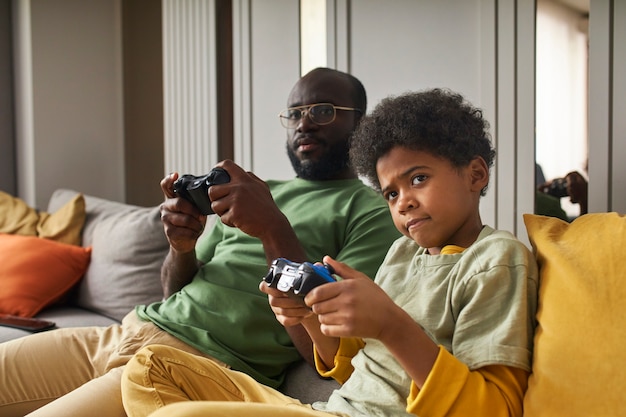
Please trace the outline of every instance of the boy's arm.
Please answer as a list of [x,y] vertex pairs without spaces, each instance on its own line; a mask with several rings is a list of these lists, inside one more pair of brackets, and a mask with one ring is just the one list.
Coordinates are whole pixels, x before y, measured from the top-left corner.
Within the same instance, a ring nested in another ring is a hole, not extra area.
[[335,366],[335,357],[339,350],[340,344],[340,338],[328,336],[322,333],[317,315],[311,315],[302,321],[302,325],[307,332],[313,342],[315,357],[315,363],[316,369],[323,371],[333,369]]
[[316,349],[315,350],[315,362],[316,368],[319,374],[324,377],[331,377],[341,384],[348,380],[355,368],[351,365],[351,360],[365,345],[364,341],[359,338],[341,338],[339,342],[339,346],[335,355],[334,360],[333,367],[329,368],[320,358]]
[[502,365],[487,366],[471,372],[467,366],[443,348],[435,344],[422,329],[404,310],[398,307],[386,312],[385,316],[390,318],[380,334],[379,339],[402,366],[413,380],[410,396],[407,401],[407,411],[419,415],[442,416],[521,416],[523,397],[526,387],[528,372],[521,369]]
[[[335,292],[337,303],[325,306],[313,304],[313,311],[319,314],[322,333],[344,337],[355,336],[376,338],[381,341],[413,380],[411,394],[407,400],[407,411],[419,415],[444,416],[520,416],[528,372],[521,369],[499,365],[487,366],[471,372],[464,363],[433,342],[419,325],[401,308],[397,305],[378,287],[367,279],[362,279],[343,264],[326,257],[324,261],[331,265],[339,275],[345,278],[337,287],[332,284],[319,287],[310,293],[307,298],[322,297],[323,293]],[[359,306],[358,300],[367,300],[366,305]],[[370,305],[376,305],[375,313]],[[334,311],[342,311],[338,316]],[[341,291],[332,291],[341,288]]]
[[407,400],[407,412],[419,415],[444,416],[521,416],[524,393],[526,389],[529,372],[521,369],[502,365],[492,365],[483,367],[473,371],[444,349],[440,348],[439,354],[433,368],[421,390],[416,384],[412,384],[410,394]]
[[430,374],[439,353],[439,348],[417,323],[400,307],[394,303],[387,306],[387,311],[384,313],[386,318],[385,323],[381,328],[378,338],[402,366],[414,382],[417,387],[421,388]]
[[[317,287],[306,296],[305,302],[312,307],[312,311],[317,314],[320,324],[320,333],[326,336],[373,338],[382,342],[401,365],[419,388],[423,385],[435,362],[439,349],[418,324],[375,283],[359,272],[329,257],[325,257],[324,262],[329,264],[343,280],[333,283]],[[323,361],[328,366],[332,365],[337,349],[332,350],[330,345],[327,352],[311,335]]]

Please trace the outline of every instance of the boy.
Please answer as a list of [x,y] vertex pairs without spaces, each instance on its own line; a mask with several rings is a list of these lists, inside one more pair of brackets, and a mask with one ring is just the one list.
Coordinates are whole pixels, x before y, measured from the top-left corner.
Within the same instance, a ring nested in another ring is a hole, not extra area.
[[353,138],[351,157],[354,168],[380,190],[388,203],[396,228],[403,234],[390,249],[373,282],[364,275],[327,256],[325,260],[343,280],[315,288],[305,298],[306,307],[262,283],[276,317],[285,327],[302,323],[314,342],[316,365],[322,375],[331,376],[344,384],[326,402],[306,406],[254,381],[242,374],[222,369],[199,358],[162,346],[148,347],[132,360],[123,379],[124,404],[130,417],[176,401],[206,400],[174,404],[154,414],[161,416],[293,415],[310,416],[346,415],[521,416],[523,396],[530,367],[537,298],[537,267],[531,252],[511,234],[481,224],[478,201],[485,192],[494,155],[487,132],[488,125],[480,111],[464,101],[459,94],[437,89],[384,99],[369,116],[364,117]]

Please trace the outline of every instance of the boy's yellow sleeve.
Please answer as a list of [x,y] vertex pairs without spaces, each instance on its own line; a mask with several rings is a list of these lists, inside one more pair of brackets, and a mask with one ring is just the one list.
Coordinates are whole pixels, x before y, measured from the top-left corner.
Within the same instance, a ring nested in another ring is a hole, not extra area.
[[331,377],[341,384],[343,384],[350,376],[354,369],[351,363],[351,360],[365,345],[364,341],[359,338],[341,338],[337,352],[334,358],[334,365],[332,369],[327,369],[326,367],[319,357],[317,350],[314,345],[314,355],[316,368],[319,374],[324,377]]
[[421,391],[413,382],[407,402],[407,412],[418,415],[439,416],[488,416],[492,417],[507,416],[522,416],[523,395],[526,389],[529,372],[518,368],[502,365],[491,365],[480,368],[471,372],[468,367],[440,346],[438,357]]

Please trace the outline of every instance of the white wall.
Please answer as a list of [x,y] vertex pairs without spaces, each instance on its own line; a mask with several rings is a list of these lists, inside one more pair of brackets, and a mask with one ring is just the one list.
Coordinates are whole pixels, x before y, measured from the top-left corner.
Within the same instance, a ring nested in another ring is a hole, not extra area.
[[[370,110],[384,97],[405,92],[437,87],[449,88],[461,93],[477,106],[485,109],[485,114],[495,130],[495,81],[492,76],[496,57],[494,32],[485,33],[483,27],[493,27],[495,22],[495,10],[491,4],[486,6],[479,0],[461,0],[441,2],[407,0],[388,2],[381,2],[374,0],[351,2],[350,48],[349,57],[350,71],[362,80],[368,92]],[[496,181],[494,172],[489,194],[483,201],[483,215],[489,224],[495,224],[495,197]],[[489,12],[485,13],[485,6]]]
[[49,197],[56,188],[66,187],[121,201],[124,197],[124,171],[120,0],[100,0],[15,0],[14,8],[16,68],[16,126],[18,161],[18,194],[30,204],[46,210]]
[[235,160],[245,168],[253,171],[262,179],[282,179],[293,178],[294,174],[285,149],[286,133],[278,118],[278,113],[286,106],[288,94],[299,77],[300,72],[299,59],[299,9],[297,1],[287,0],[266,0],[262,1],[234,0],[234,31],[235,55],[234,59],[235,75]]
[[430,1],[398,0],[387,2],[372,0],[359,0],[351,3],[351,32],[350,71],[361,80],[367,88],[371,110],[385,96],[400,94],[406,91],[437,87],[446,87],[462,93],[475,102],[481,102],[481,68],[491,62],[481,62],[481,17],[479,0],[470,0],[439,2]]
[[626,213],[626,134],[626,55],[624,43],[626,42],[626,2],[619,0],[593,0],[591,4],[590,11],[589,102],[589,212],[617,211],[621,213]]
[[626,48],[624,44],[626,37],[626,2],[616,0],[614,4],[613,33],[613,60],[612,111],[612,139],[613,145],[611,165],[611,196],[610,205],[604,210],[611,210],[626,214],[626,163],[626,125],[626,79]]

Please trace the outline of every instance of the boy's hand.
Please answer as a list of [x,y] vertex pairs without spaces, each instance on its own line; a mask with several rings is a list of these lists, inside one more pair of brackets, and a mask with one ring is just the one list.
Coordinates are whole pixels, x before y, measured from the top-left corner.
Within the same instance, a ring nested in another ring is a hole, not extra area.
[[334,337],[354,337],[379,339],[389,319],[393,319],[393,312],[399,308],[382,289],[364,274],[351,268],[344,264],[326,256],[323,261],[329,264],[343,280],[333,283],[322,285],[312,290],[305,298],[305,302],[318,317],[321,326],[321,330],[324,335]]

